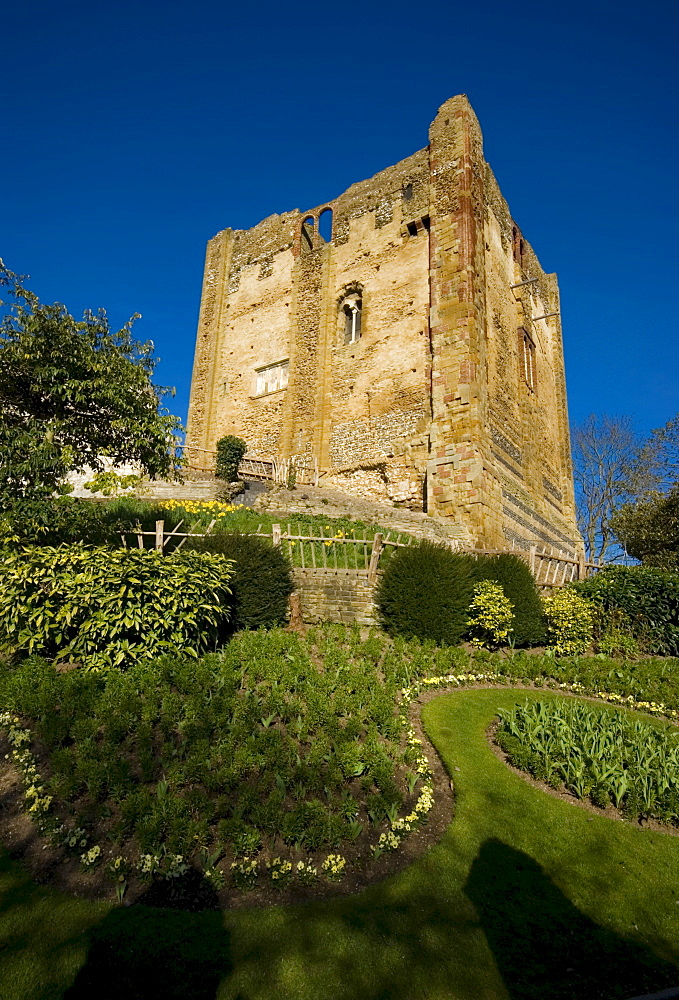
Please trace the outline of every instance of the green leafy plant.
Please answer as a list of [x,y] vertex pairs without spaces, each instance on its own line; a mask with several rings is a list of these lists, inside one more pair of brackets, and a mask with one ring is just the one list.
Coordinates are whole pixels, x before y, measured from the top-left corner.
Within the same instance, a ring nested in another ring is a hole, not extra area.
[[417,545],[398,549],[387,565],[377,587],[376,602],[382,622],[387,632],[409,638],[429,639],[440,645],[458,645],[466,629],[469,606],[473,596],[472,557],[453,552],[446,546],[423,540]]
[[[303,863],[306,873],[341,878],[345,861],[336,855],[325,865],[327,851],[347,842],[366,846],[370,809],[378,826],[397,822],[403,804],[410,804],[409,830],[418,820],[429,771],[422,753],[397,705],[406,674],[400,649],[387,658],[387,637],[375,633],[364,639],[359,631],[329,626],[310,631],[305,639],[282,630],[239,632],[221,653],[197,658],[136,659],[127,670],[57,672],[52,664],[35,656],[16,665],[0,664],[0,701],[27,720],[49,760],[49,782],[30,778],[46,808],[81,818],[88,835],[74,840],[79,855],[99,844],[103,857],[116,859],[105,870],[116,884],[128,883],[135,871],[147,877],[172,877],[180,863],[199,867],[217,888],[225,877],[244,887],[265,869],[265,858],[279,858],[290,850],[326,852]],[[15,737],[23,751],[32,735],[22,727]],[[286,863],[275,882],[285,884],[294,872]],[[418,773],[405,787],[407,756]],[[10,726],[18,715],[6,713]]]
[[632,624],[621,611],[611,610],[605,613],[596,613],[594,622],[595,646],[597,651],[608,656],[620,656],[630,658],[634,658],[640,655],[640,648],[638,640],[634,637]]
[[219,532],[200,539],[188,539],[191,546],[197,550],[221,554],[234,562],[233,576],[230,581],[232,613],[229,622],[229,627],[234,630],[270,627],[284,624],[287,618],[289,597],[294,587],[291,567],[281,550],[260,538],[236,533]]
[[535,579],[526,561],[515,553],[503,553],[491,556],[479,556],[473,566],[474,577],[478,580],[493,580],[500,584],[505,595],[513,606],[512,641],[518,647],[543,645],[546,637],[543,610]]
[[166,556],[154,551],[93,548],[75,545],[58,547],[38,547],[0,551],[0,642],[12,656],[36,653],[62,661],[72,660],[89,668],[104,668],[127,665],[136,659],[168,652],[197,656],[216,642],[220,626],[228,617],[232,564],[223,556],[188,551]]
[[138,487],[143,482],[143,476],[134,474],[124,475],[120,475],[110,470],[98,472],[89,480],[83,484],[85,488],[92,492],[98,492],[108,497],[116,494],[122,491]]
[[247,444],[243,439],[230,435],[218,439],[216,447],[216,465],[215,474],[217,478],[229,482],[235,482],[238,478],[238,471],[241,460],[247,449]]
[[593,638],[594,609],[591,603],[570,587],[554,588],[552,593],[544,596],[542,600],[547,627],[547,633],[550,645],[557,654],[570,655],[584,652],[591,646]]
[[117,464],[136,461],[149,475],[178,477],[182,465],[175,444],[180,422],[158,405],[171,390],[155,386],[150,380],[156,365],[151,342],[139,343],[131,334],[135,316],[116,333],[111,330],[104,310],[85,312],[82,320],[76,320],[61,303],[45,305],[0,260],[0,285],[7,290],[11,301],[0,322],[0,503],[12,502],[18,497],[37,497],[52,494],[69,469],[103,471],[103,455]]
[[479,646],[498,646],[507,641],[511,633],[514,619],[513,605],[507,598],[500,583],[490,580],[484,580],[474,585],[474,596],[470,606],[470,617],[467,624],[469,637],[472,643]]
[[679,573],[648,566],[625,567],[621,566],[611,566],[600,571],[592,577],[575,585],[577,592],[595,605],[602,620],[606,620],[613,614],[623,615],[633,635],[646,651],[663,655],[676,655],[679,651]]
[[675,823],[679,821],[679,734],[673,727],[650,724],[623,712],[603,709],[575,700],[545,702],[528,702],[509,711],[500,711],[501,724],[495,737],[515,765],[556,787],[563,786],[579,799],[589,798],[596,806],[605,807],[610,804],[623,809],[634,818],[647,817]]

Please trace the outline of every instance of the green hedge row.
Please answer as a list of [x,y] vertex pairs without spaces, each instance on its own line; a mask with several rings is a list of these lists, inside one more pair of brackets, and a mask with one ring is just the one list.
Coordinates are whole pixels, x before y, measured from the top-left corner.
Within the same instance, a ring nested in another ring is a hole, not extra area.
[[381,621],[387,632],[407,638],[431,639],[439,645],[458,645],[466,635],[474,586],[480,580],[491,580],[500,583],[506,596],[514,607],[513,640],[516,646],[535,646],[545,641],[545,631],[541,602],[532,573],[524,560],[511,553],[494,556],[478,556],[453,552],[445,545],[423,540],[418,545],[399,549],[387,565],[378,585],[376,600]]
[[199,551],[186,549],[165,555],[153,550],[89,547],[83,544],[0,549],[0,651],[12,658],[37,654],[59,661],[73,661],[92,669],[126,666],[136,659],[167,653],[196,656],[222,645],[233,631],[284,624],[293,583],[289,564],[279,550],[255,537],[223,534],[194,540]]
[[644,650],[656,654],[674,656],[679,654],[679,573],[645,566],[612,566],[601,571],[592,577],[575,585],[576,590],[595,605],[602,620],[614,618],[635,637]]

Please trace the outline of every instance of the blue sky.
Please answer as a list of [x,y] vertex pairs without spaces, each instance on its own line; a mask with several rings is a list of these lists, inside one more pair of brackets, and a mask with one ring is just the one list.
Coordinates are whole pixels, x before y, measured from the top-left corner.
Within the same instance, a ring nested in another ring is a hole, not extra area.
[[676,311],[678,202],[679,5],[675,1],[566,3],[434,0],[425,6],[403,2],[255,4],[150,2],[103,5],[65,0],[59,5],[28,1],[3,10],[4,134],[0,254],[11,269],[32,275],[30,285],[43,301],[63,301],[74,314],[103,305],[116,326],[138,311],[137,337],[153,340],[162,359],[156,381],[178,387],[172,410],[186,417],[205,243],[220,228],[248,228],[272,212],[310,208],[427,144],[427,128],[441,102],[457,93],[467,93],[480,119],[488,158],[516,219],[547,270],[559,273],[571,418],[576,424],[591,412],[632,415],[642,433],[664,423],[679,410],[677,383],[679,364]]

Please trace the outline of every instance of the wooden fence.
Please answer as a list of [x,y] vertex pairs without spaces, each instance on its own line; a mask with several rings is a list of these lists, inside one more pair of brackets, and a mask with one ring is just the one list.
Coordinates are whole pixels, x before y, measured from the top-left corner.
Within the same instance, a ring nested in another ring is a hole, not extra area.
[[[256,537],[271,539],[273,545],[284,549],[292,565],[302,569],[336,573],[354,571],[365,572],[370,581],[376,580],[382,558],[388,550],[417,544],[417,539],[402,532],[377,532],[369,537],[357,537],[354,530],[349,534],[342,531],[327,534],[324,528],[304,531],[302,525],[287,523],[287,530],[279,523],[274,523],[270,530],[263,530],[263,524],[259,525],[257,531],[247,533]],[[532,544],[529,551],[521,549],[460,549],[458,543],[451,543],[459,551],[466,551],[473,555],[499,555],[510,551],[526,560],[540,588],[560,587],[573,581],[587,578],[601,568],[599,564],[588,562],[582,557],[576,558]],[[180,531],[183,520],[172,530],[166,532],[164,519],[156,521],[155,531],[136,531],[128,533],[136,537],[139,547],[144,549],[144,537],[153,538],[156,550],[163,551],[171,540],[180,539],[174,550],[181,548],[188,537],[204,537],[211,532],[217,520],[213,519],[203,531]],[[122,535],[123,543],[126,544],[126,536]]]
[[[241,460],[239,467],[239,476],[283,484],[292,480],[301,485],[318,485],[319,479],[318,459],[309,457],[296,455],[282,462],[267,458],[248,455]],[[178,448],[183,451],[189,472],[215,475],[216,451],[185,445]]]

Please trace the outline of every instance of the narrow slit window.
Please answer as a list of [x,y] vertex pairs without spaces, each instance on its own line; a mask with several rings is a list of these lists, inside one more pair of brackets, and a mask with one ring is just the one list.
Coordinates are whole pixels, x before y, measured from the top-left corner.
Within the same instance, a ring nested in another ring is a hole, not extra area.
[[521,374],[524,381],[530,390],[535,391],[537,386],[536,359],[536,351],[535,344],[527,332],[522,327],[518,332],[518,342]]

